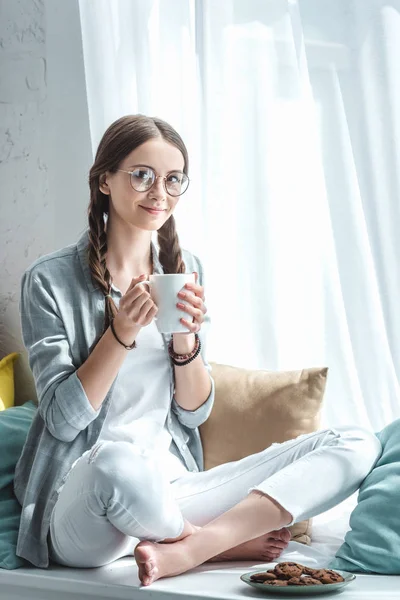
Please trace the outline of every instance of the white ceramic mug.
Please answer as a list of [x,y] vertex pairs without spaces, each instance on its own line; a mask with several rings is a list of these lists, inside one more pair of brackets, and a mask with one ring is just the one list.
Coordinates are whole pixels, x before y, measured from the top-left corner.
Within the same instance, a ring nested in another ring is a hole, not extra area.
[[[189,333],[189,329],[185,325],[180,322],[181,317],[191,321],[192,319],[191,315],[179,309],[176,305],[179,302],[185,304],[190,304],[186,301],[178,297],[178,293],[183,289],[186,283],[195,283],[195,277],[194,273],[182,273],[178,274],[154,274],[150,275],[148,280],[138,282],[136,285],[143,284],[148,284],[150,294],[158,309],[155,319],[157,328],[160,333],[168,334],[177,333]],[[193,293],[188,290],[184,290],[189,293]]]

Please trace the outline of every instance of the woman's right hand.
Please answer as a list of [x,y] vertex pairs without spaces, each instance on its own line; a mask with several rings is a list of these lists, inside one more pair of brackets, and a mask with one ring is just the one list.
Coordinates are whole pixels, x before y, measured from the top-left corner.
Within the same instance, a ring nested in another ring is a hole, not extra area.
[[124,338],[130,335],[136,335],[142,327],[146,326],[151,323],[158,311],[158,307],[154,302],[150,295],[147,284],[141,286],[140,282],[147,279],[146,274],[139,277],[133,278],[128,289],[121,299],[119,305],[119,310],[114,319],[114,323],[118,331]]

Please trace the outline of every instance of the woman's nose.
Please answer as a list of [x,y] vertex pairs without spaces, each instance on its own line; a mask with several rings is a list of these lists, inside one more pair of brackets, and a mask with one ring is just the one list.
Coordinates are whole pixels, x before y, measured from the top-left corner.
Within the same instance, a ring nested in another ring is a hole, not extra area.
[[158,198],[164,198],[166,197],[166,193],[164,185],[164,179],[162,176],[158,176],[150,190],[150,195],[151,195]]

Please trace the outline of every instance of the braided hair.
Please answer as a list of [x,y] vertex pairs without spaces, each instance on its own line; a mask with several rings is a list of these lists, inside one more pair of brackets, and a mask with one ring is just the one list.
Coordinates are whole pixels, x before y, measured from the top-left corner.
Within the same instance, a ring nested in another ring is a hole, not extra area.
[[[104,216],[109,214],[109,196],[100,190],[101,179],[107,171],[115,172],[124,158],[135,149],[148,140],[160,137],[180,150],[184,159],[184,173],[188,173],[188,153],[183,141],[177,132],[167,123],[160,119],[147,117],[143,115],[129,115],[121,118],[111,124],[105,132],[99,144],[96,154],[94,163],[89,172],[90,202],[88,209],[89,235],[88,256],[89,268],[94,282],[98,284],[105,299],[104,333],[117,312],[117,308],[111,296],[111,290],[112,278],[106,264],[107,250],[107,239]],[[165,273],[185,273],[185,267],[177,233],[175,220],[172,214],[158,231],[159,259]]]

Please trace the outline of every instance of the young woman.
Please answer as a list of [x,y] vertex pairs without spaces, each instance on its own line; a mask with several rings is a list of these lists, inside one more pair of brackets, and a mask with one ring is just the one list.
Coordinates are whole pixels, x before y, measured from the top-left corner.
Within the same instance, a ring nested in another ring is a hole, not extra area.
[[[189,185],[187,151],[178,133],[165,122],[139,115],[120,118],[107,129],[100,143],[90,174],[89,228],[75,244],[37,260],[23,275],[20,307],[23,335],[40,402],[15,474],[15,492],[23,508],[16,553],[39,567],[47,567],[50,560],[73,567],[97,567],[134,552],[141,582],[146,586],[158,578],[179,574],[208,560],[251,559],[266,561],[277,559],[290,536],[286,526],[329,509],[356,490],[381,453],[379,442],[371,433],[355,428],[338,431],[324,430],[272,447],[241,460],[203,472],[202,451],[198,428],[209,416],[214,400],[214,386],[204,351],[206,314],[201,260],[180,248],[172,212]],[[158,309],[142,282],[150,273],[179,273],[196,272],[196,283],[187,285],[176,301],[188,333],[159,335],[154,319]],[[229,303],[229,289],[224,290],[224,301]],[[155,230],[158,235],[158,246],[151,239]],[[190,303],[185,307],[179,300],[184,297]]]

